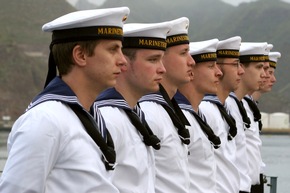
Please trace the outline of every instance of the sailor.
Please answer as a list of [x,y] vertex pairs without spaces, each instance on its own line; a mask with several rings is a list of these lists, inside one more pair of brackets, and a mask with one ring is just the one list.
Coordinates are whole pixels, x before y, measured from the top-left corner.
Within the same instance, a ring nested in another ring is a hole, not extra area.
[[237,131],[235,121],[229,112],[225,102],[226,98],[228,97],[230,92],[234,91],[238,86],[240,77],[242,76],[244,72],[240,65],[238,55],[239,57],[239,44],[241,40],[240,36],[236,36],[228,39],[219,41],[217,48],[217,63],[223,75],[220,78],[216,94],[212,95],[206,95],[201,103],[199,107],[200,111],[204,114],[208,123],[212,128],[215,134],[220,137],[221,143],[221,147],[215,150],[215,155],[217,168],[216,175],[216,192],[221,193],[228,193],[239,192],[240,186],[240,178],[238,169],[235,162],[236,158],[236,145],[235,138]]
[[251,192],[263,192],[263,179],[262,174],[260,177],[260,170],[262,161],[261,154],[261,147],[262,143],[259,135],[259,131],[261,127],[259,123],[261,120],[261,116],[259,111],[256,105],[251,96],[255,91],[259,90],[263,82],[267,76],[264,69],[265,59],[265,50],[267,47],[267,42],[258,43],[256,42],[242,42],[240,49],[240,61],[245,71],[244,75],[242,77],[241,82],[239,88],[243,94],[237,94],[242,97],[243,97],[242,102],[246,110],[248,116],[251,122],[250,127],[245,130],[246,137],[247,157],[248,157],[249,175],[251,179]]
[[153,23],[149,24],[137,23],[124,24],[124,31],[123,52],[127,61],[126,65],[121,67],[121,73],[117,80],[116,86],[105,91],[98,97],[95,105],[98,106],[103,116],[108,129],[112,136],[114,143],[116,152],[118,156],[116,160],[117,164],[112,177],[114,185],[123,193],[133,192],[138,193],[154,193],[155,189],[154,185],[155,181],[155,169],[153,148],[160,152],[160,140],[153,134],[146,121],[144,115],[136,102],[144,95],[159,90],[159,84],[163,76],[166,71],[162,63],[162,59],[166,48],[166,37],[171,28],[171,24],[167,21],[162,23]]
[[[247,155],[246,142],[245,129],[249,128],[251,123],[242,102],[241,101],[243,97],[247,94],[242,92],[242,87],[238,86],[235,90],[231,92],[229,96],[226,100],[226,105],[230,113],[236,121],[237,132],[237,136],[235,137],[236,149],[236,157],[235,164],[238,169],[240,177],[240,188],[239,186],[240,193],[249,193],[251,188],[251,179],[249,176],[249,169]],[[239,59],[239,52],[241,41],[240,36],[235,38],[230,38],[220,43],[221,50],[222,49],[235,50],[237,54],[233,55],[224,55],[224,58],[234,58]],[[241,77],[239,75],[234,82],[240,83]],[[238,63],[240,67],[240,64],[238,59]]]
[[216,163],[214,155],[214,149],[219,148],[220,144],[220,139],[216,136],[211,128],[207,123],[203,115],[198,111],[198,106],[206,93],[210,93],[215,94],[217,91],[217,85],[219,81],[219,78],[222,74],[216,63],[217,58],[216,51],[218,39],[209,40],[197,42],[190,42],[190,53],[196,64],[192,67],[194,76],[190,82],[180,87],[179,88],[177,93],[174,97],[188,120],[190,124],[189,130],[191,143],[187,146],[190,152],[188,157],[189,161],[190,183],[190,192],[209,193],[216,193]]
[[[119,193],[118,189],[114,186],[110,179],[111,171],[115,163],[115,154],[110,136],[101,120],[97,123],[89,112],[90,108],[98,94],[103,90],[115,85],[117,76],[120,72],[120,66],[127,63],[121,50],[123,34],[122,26],[129,13],[129,8],[125,7],[114,8],[80,11],[69,13],[43,25],[43,31],[52,32],[51,51],[49,61],[49,71],[45,88],[38,96],[34,98],[27,110],[14,124],[8,139],[8,158],[0,182],[0,192],[12,193],[44,192],[48,193],[65,192],[102,192]],[[57,73],[56,66],[59,72],[59,77]]]
[[160,85],[159,92],[152,93],[144,96],[140,99],[140,107],[144,112],[148,123],[152,130],[158,137],[161,141],[161,150],[154,150],[156,169],[156,176],[155,189],[156,193],[189,193],[189,183],[190,181],[188,167],[188,150],[187,145],[190,143],[189,132],[185,125],[190,125],[175,100],[173,99],[178,87],[189,82],[192,77],[192,65],[195,63],[189,53],[189,43],[188,30],[189,22],[188,18],[183,17],[169,22],[172,23],[172,28],[167,36],[167,47],[162,61],[166,70]]

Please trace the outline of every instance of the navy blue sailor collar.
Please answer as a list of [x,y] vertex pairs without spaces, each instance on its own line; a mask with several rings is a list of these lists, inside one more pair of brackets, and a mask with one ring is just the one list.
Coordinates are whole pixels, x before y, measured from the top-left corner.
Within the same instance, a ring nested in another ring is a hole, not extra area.
[[224,107],[224,106],[221,102],[217,96],[218,95],[212,94],[206,94],[202,100],[203,101],[207,101],[212,102],[216,104]]
[[174,110],[165,100],[160,91],[157,92],[148,94],[147,94],[141,97],[142,98],[138,101],[141,103],[142,102],[149,101],[156,102],[158,104],[165,105],[169,107],[173,112]]
[[188,111],[192,113],[196,113],[195,112],[187,98],[182,94],[178,91],[177,91],[174,97],[176,101],[180,107],[180,108]]
[[76,104],[82,107],[76,95],[75,94],[67,84],[59,77],[55,77],[47,86],[43,91],[34,98],[26,110],[27,111],[34,107],[43,102],[54,100],[55,101],[60,101],[65,103]]
[[96,105],[100,108],[105,106],[109,106],[116,107],[124,109],[128,109],[132,110],[125,99],[124,98],[114,87],[112,87],[102,92],[97,98],[95,102]]

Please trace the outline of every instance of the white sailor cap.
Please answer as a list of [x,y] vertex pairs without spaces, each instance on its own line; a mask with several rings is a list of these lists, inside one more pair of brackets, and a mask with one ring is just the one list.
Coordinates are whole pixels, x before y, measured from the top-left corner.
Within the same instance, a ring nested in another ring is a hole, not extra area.
[[195,61],[197,63],[209,61],[216,61],[217,59],[217,55],[216,53],[217,47],[219,40],[217,39],[213,39],[209,40],[196,42],[190,42],[189,47],[190,47],[190,51],[189,52],[192,57]]
[[266,47],[264,55],[265,55],[265,62],[269,62],[269,54],[270,50],[274,47],[273,46],[272,44],[267,44],[267,47]]
[[122,40],[123,35],[123,31],[122,29],[124,21],[126,20],[129,13],[130,12],[128,7],[120,7],[116,8],[98,9],[90,10],[86,10],[73,12],[60,17],[50,22],[43,25],[42,30],[46,32],[53,32],[52,40],[52,44],[57,43],[87,40],[102,39],[118,39]]
[[280,57],[281,59],[281,53],[279,52],[270,52],[269,55],[269,59],[270,67],[275,68],[276,68],[277,62]]
[[239,58],[239,51],[241,43],[241,39],[242,40],[240,36],[236,36],[223,40],[219,41],[217,47],[217,57],[220,58]]
[[165,50],[166,48],[166,37],[172,26],[173,25],[169,22],[164,22],[160,23],[133,23],[125,24],[123,28],[124,29],[124,33],[123,48],[137,48],[150,49]]
[[243,42],[241,43],[240,52],[240,61],[241,63],[256,62],[264,62],[265,60],[265,50],[268,44],[267,43],[267,42],[258,43],[256,42]]
[[[73,12],[60,17],[50,22],[43,25],[42,30],[46,32],[52,32],[52,41],[50,45],[51,50],[54,44],[81,41],[95,40],[100,39],[110,39],[123,40],[123,24],[127,17],[130,11],[128,7],[119,7],[117,8],[98,9],[90,10],[86,10]],[[52,52],[50,52],[48,66],[48,72],[45,84],[45,88],[51,80],[57,75],[56,65],[53,57]]]
[[189,19],[186,17],[182,17],[177,19],[169,21],[172,25],[172,29],[170,31],[167,36],[166,43],[167,41],[167,47],[169,47],[182,44],[189,44],[188,30],[189,26]]

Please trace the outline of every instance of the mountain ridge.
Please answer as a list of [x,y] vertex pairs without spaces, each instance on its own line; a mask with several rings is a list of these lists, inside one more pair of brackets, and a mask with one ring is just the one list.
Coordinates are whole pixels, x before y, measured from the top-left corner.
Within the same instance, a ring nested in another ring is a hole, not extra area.
[[[290,39],[290,23],[287,21],[290,16],[290,4],[278,1],[264,0],[250,3],[242,3],[237,7],[215,0],[182,0],[171,2],[164,0],[130,1],[125,0],[121,1],[111,0],[105,2],[100,8],[126,6],[132,9],[127,22],[159,22],[173,19],[184,16],[190,18],[189,34],[191,41],[200,41],[214,38],[223,39],[238,35],[242,37],[243,41],[266,41],[274,45],[273,51],[281,51],[282,57],[278,62],[277,71],[276,69],[277,82],[272,92],[263,95],[259,103],[261,110],[268,113],[275,112],[289,112],[290,106],[290,82],[288,73],[290,69],[288,52],[290,52],[290,42],[286,42]],[[43,24],[56,18],[66,13],[77,10],[65,1],[49,0],[51,1],[39,0],[14,1],[0,0],[2,7],[0,21],[1,26],[0,33],[0,116],[9,115],[14,119],[24,112],[25,109],[35,95],[42,90],[47,69],[47,63],[51,34],[42,32],[41,27]],[[98,8],[89,4],[89,9]]]

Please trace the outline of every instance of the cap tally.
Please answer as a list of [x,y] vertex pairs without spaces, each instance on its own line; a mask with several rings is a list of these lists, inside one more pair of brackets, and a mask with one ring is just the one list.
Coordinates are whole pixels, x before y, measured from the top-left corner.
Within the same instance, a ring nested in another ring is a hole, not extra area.
[[142,23],[135,23],[125,24],[124,27],[124,35],[123,48],[137,48],[150,49],[165,50],[167,45],[166,40],[167,35],[169,31],[171,28],[171,23],[167,22],[162,22],[164,23],[152,23],[148,24]]
[[190,54],[195,61],[197,63],[209,61],[215,61],[217,60],[217,56],[216,51],[219,40],[217,39],[213,39],[209,40],[196,42],[190,42],[189,46],[190,48]]
[[240,47],[241,43],[241,38],[240,36],[236,36],[223,40],[219,41],[217,47],[217,57],[220,58],[239,58],[240,53],[239,52]]
[[240,52],[240,61],[241,63],[258,62],[265,62],[265,50],[267,46],[267,42],[260,43],[250,42],[243,42],[241,43]]
[[167,41],[167,47],[176,46],[176,45],[185,44],[189,44],[188,30],[189,24],[189,19],[185,17],[182,17],[171,21],[168,21],[172,24],[172,28],[170,31],[167,36],[166,43]]

